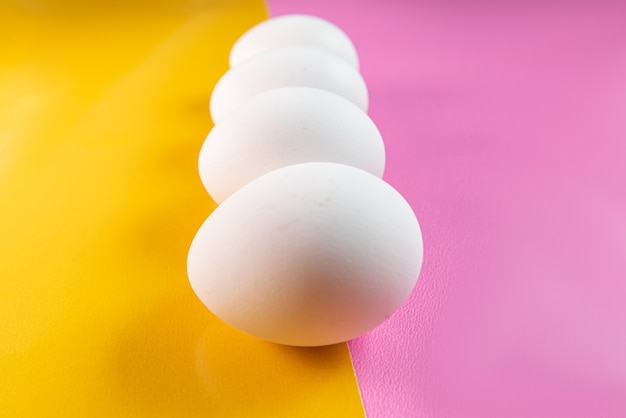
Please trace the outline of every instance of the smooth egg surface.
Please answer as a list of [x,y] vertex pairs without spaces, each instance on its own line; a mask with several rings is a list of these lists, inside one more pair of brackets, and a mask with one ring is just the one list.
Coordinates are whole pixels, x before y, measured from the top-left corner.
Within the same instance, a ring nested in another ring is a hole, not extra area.
[[294,86],[311,87],[327,90],[340,95],[353,102],[363,110],[367,112],[368,102],[368,94],[366,84],[358,71],[344,60],[331,53],[318,48],[306,46],[293,46],[276,49],[260,54],[229,70],[220,78],[213,90],[210,101],[210,110],[212,118],[215,124],[219,124],[224,118],[251,97],[262,92],[276,88]]
[[306,45],[323,49],[344,59],[358,70],[359,62],[357,52],[352,42],[344,32],[332,23],[315,16],[294,14],[296,15],[285,15],[269,19],[256,25],[243,34],[235,43],[230,53],[229,62],[231,67],[237,66],[248,59],[261,53],[281,47],[297,45]]
[[376,126],[366,113],[347,99],[325,90],[303,87],[287,87],[266,91],[251,98],[212,129],[202,146],[199,158],[199,170],[203,185],[218,204],[251,180],[274,169],[293,164],[307,162],[335,162],[355,166],[382,178],[385,162],[385,151],[382,138]]
[[360,169],[336,163],[315,162],[288,166],[270,172],[248,183],[220,205],[202,225],[192,243],[188,257],[188,273],[191,286],[207,308],[228,324],[247,333],[272,342],[298,346],[316,346],[337,343],[356,337],[376,327],[396,311],[407,298],[416,284],[422,263],[423,247],[419,224],[410,206],[394,188],[377,177]]

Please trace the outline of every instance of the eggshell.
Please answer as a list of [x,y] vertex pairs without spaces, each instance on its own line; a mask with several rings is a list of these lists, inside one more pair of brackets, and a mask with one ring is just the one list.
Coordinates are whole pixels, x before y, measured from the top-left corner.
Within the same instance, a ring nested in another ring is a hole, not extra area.
[[317,48],[305,46],[294,46],[277,49],[258,55],[227,71],[217,83],[212,93],[210,103],[210,110],[213,121],[217,124],[225,117],[251,97],[264,91],[281,87],[298,86],[319,88],[333,92],[342,96],[353,102],[366,112],[368,103],[368,95],[367,88],[360,73],[344,60],[333,54]]
[[384,171],[385,153],[382,137],[372,120],[358,107],[346,99],[328,91],[305,87],[287,87],[267,91],[253,97],[242,105],[211,130],[202,147],[199,158],[199,171],[203,184],[216,202],[220,203],[238,189],[255,178],[274,169],[298,163],[319,161],[336,162],[354,166],[381,177]]
[[422,262],[422,241],[419,224],[411,208],[399,193],[384,181],[369,173],[353,167],[334,163],[316,162],[287,166],[268,173],[248,183],[219,206],[201,227],[193,241],[188,256],[188,274],[191,285],[202,302],[217,316],[235,328],[269,341],[295,346],[312,346],[332,344],[359,336],[381,323],[396,311],[410,294],[417,280]]
[[335,25],[323,19],[312,15],[285,15],[269,19],[258,24],[247,31],[237,40],[232,49],[229,58],[230,66],[233,67],[258,54],[281,47],[297,45],[306,45],[320,48],[333,53],[344,59],[355,68],[359,68],[359,61],[356,49],[347,35]]

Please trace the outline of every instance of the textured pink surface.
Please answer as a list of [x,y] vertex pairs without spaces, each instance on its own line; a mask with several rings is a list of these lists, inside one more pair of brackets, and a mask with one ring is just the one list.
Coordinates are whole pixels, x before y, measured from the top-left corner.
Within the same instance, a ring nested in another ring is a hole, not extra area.
[[626,417],[626,3],[602,1],[502,1],[339,1],[269,0],[271,14],[308,13],[327,18],[342,27],[356,43],[371,96],[370,114],[387,140],[388,162],[385,178],[408,198],[422,223],[425,242],[425,266],[417,288],[405,306],[383,326],[349,344],[368,417]]

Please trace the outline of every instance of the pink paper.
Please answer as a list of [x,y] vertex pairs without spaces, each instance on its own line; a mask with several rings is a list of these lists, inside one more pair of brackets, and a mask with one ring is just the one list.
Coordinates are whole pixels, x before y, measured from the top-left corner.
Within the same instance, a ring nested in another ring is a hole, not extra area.
[[385,137],[388,155],[385,179],[400,191],[412,205],[422,225],[425,244],[425,264],[417,287],[403,308],[381,327],[349,344],[368,417],[626,417],[626,3],[617,1],[433,1],[339,1],[269,0],[271,14],[310,13],[331,20],[348,33],[359,50],[362,71],[370,90],[370,114]]

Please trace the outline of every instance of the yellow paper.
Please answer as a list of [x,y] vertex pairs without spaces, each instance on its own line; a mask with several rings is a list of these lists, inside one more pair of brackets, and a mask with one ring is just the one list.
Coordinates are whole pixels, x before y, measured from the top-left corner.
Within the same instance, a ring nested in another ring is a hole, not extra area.
[[90,2],[79,0],[14,1],[0,5],[0,417],[159,417],[280,417],[363,416],[363,412],[346,344],[316,349],[288,348],[259,341],[229,328],[209,313],[193,294],[186,277],[186,254],[194,233],[215,206],[201,186],[197,172],[197,154],[211,125],[207,107],[212,87],[227,67],[227,54],[235,39],[249,27],[268,16],[262,1],[160,0]]

